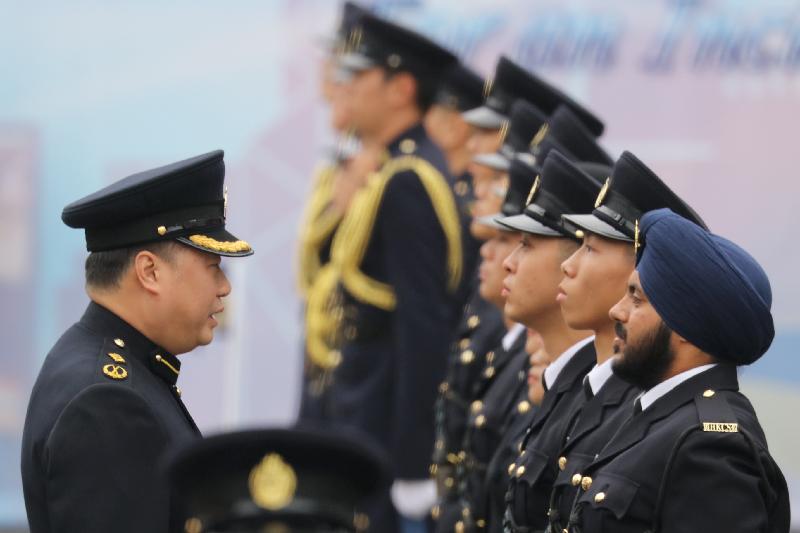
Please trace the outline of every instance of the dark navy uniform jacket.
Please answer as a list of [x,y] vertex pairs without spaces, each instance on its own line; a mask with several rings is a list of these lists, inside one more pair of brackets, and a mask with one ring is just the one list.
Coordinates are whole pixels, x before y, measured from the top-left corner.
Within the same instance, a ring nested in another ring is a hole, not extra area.
[[175,357],[161,349],[117,316],[96,303],[90,303],[83,317],[59,339],[46,358],[31,395],[23,434],[22,451],[22,480],[31,533],[120,532],[166,532],[168,527],[169,498],[165,481],[159,473],[159,462],[166,451],[199,437],[199,431],[180,399],[176,384],[180,363]]
[[[429,477],[429,467],[434,445],[434,406],[439,386],[444,377],[449,343],[453,337],[461,306],[454,292],[448,289],[448,253],[447,238],[420,176],[413,169],[396,172],[387,182],[371,231],[371,236],[359,270],[371,279],[391,286],[396,296],[396,307],[390,312],[363,302],[344,290],[345,340],[341,350],[342,360],[335,373],[331,391],[332,422],[353,426],[373,436],[388,451],[394,467],[394,477],[400,479],[423,479]],[[427,136],[421,125],[415,125],[387,146],[390,158],[409,155],[429,162],[450,184],[443,155]],[[452,189],[448,187],[447,192],[452,202]]]
[[550,389],[545,393],[542,403],[529,428],[513,467],[509,467],[511,474],[506,500],[508,505],[506,516],[509,530],[525,532],[543,529],[547,524],[547,511],[550,493],[557,474],[557,455],[566,431],[566,426],[576,409],[584,401],[583,378],[596,363],[596,354],[593,342],[589,342],[575,353],[561,371]]
[[621,426],[631,415],[631,406],[635,398],[641,391],[612,374],[595,396],[588,390],[586,400],[575,413],[567,425],[569,429],[561,444],[562,448],[558,455],[557,464],[559,470],[550,497],[548,516],[551,529],[561,533],[568,521],[571,508],[576,492],[580,490],[579,482],[580,474],[611,439]]
[[464,308],[464,313],[457,329],[457,334],[449,355],[446,378],[440,386],[440,392],[436,404],[436,442],[434,451],[432,471],[436,474],[442,494],[448,496],[455,494],[456,488],[454,473],[458,454],[463,450],[463,442],[470,405],[474,399],[481,374],[485,369],[487,353],[500,344],[505,331],[502,315],[497,307],[481,298],[479,292],[479,280],[476,274],[472,279],[473,283],[472,295]]
[[738,390],[736,367],[720,364],[685,381],[628,420],[600,454],[581,474],[580,490],[568,529],[585,533],[610,532],[636,532],[789,532],[788,492],[784,478],[768,451],[764,434],[751,404]]

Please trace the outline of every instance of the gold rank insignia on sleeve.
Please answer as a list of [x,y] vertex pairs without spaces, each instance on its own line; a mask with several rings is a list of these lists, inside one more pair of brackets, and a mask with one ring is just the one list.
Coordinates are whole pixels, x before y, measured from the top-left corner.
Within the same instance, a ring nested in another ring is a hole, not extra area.
[[252,500],[258,505],[266,509],[275,511],[284,508],[292,502],[296,490],[297,478],[293,468],[277,453],[268,453],[252,470],[249,477],[249,487]]
[[116,380],[122,380],[127,378],[128,374],[127,370],[123,367],[119,365],[113,364],[107,364],[103,366],[103,373],[110,378]]

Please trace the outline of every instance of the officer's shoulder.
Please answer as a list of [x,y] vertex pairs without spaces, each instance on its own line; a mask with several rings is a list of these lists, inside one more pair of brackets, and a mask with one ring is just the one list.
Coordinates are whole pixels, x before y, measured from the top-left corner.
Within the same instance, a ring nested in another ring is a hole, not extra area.
[[116,386],[131,387],[133,382],[133,377],[134,371],[131,364],[133,355],[123,339],[112,336],[105,336],[100,343],[100,348],[95,355],[93,363],[94,365],[94,383],[112,384]]

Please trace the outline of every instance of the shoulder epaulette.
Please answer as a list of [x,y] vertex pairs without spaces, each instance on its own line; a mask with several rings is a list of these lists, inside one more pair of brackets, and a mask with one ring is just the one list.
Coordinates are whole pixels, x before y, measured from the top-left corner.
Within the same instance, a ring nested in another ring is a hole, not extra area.
[[708,389],[695,397],[695,405],[697,410],[698,418],[704,432],[734,433],[739,431],[738,421],[732,409],[724,396],[711,389]]
[[130,368],[128,364],[129,354],[124,340],[120,338],[109,338],[104,340],[98,359],[98,370],[103,377],[114,381],[122,381],[129,380],[130,376]]

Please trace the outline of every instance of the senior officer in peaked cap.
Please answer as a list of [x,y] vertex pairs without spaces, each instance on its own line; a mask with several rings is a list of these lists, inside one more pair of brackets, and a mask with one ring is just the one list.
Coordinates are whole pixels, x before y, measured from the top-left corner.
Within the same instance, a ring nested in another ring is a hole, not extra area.
[[310,305],[330,306],[328,329],[339,333],[341,361],[334,371],[330,392],[332,425],[357,428],[375,438],[390,455],[395,482],[379,504],[370,509],[371,530],[389,533],[398,529],[398,510],[403,523],[416,523],[426,516],[435,498],[435,487],[427,472],[434,442],[433,408],[438,385],[443,377],[448,344],[456,326],[459,290],[463,277],[462,228],[444,156],[427,135],[420,121],[433,101],[441,74],[457,60],[451,53],[421,35],[377,17],[365,14],[351,33],[348,50],[339,57],[340,66],[353,76],[348,85],[353,100],[352,125],[363,143],[381,145],[386,156],[367,184],[356,194],[334,238],[330,264],[319,274],[326,283],[308,297]]
[[319,428],[299,426],[291,429],[268,429],[241,431],[217,435],[194,442],[174,453],[166,463],[173,510],[170,531],[176,533],[270,532],[299,533],[357,533],[365,531],[370,522],[363,511],[365,502],[390,483],[389,469],[384,455],[363,435],[340,433],[334,435]]
[[91,301],[82,318],[65,332],[47,355],[31,394],[23,433],[21,470],[27,511],[31,532],[167,532],[169,502],[165,483],[155,466],[167,448],[198,438],[199,432],[181,399],[177,381],[181,365],[177,356],[212,341],[217,318],[232,287],[220,267],[221,256],[239,257],[253,254],[251,246],[227,232],[223,152],[217,151],[127,177],[64,208],[61,219],[70,227],[84,229],[89,256],[86,261],[86,289]]
[[613,364],[614,373],[645,391],[630,406],[631,417],[576,478],[579,489],[566,529],[587,533],[602,532],[664,531],[787,532],[789,528],[788,492],[783,475],[768,451],[765,436],[750,401],[738,391],[737,366],[754,363],[768,350],[774,336],[769,279],[758,263],[744,249],[665,208],[645,213],[638,225],[635,247],[639,248],[636,269],[629,278],[627,294],[609,311],[618,326],[616,343],[623,353]]

